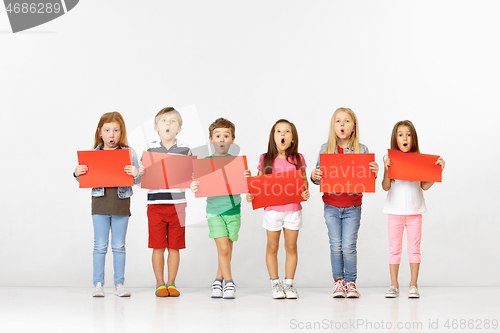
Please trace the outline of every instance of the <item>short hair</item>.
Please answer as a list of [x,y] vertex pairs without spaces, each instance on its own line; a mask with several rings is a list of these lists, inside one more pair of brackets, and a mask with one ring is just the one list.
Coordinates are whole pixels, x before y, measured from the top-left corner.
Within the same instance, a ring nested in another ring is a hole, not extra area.
[[221,117],[221,118],[216,119],[209,127],[209,137],[212,137],[213,131],[218,128],[229,128],[231,132],[234,139],[235,135],[235,126],[232,122],[227,119]]
[[157,122],[160,116],[161,116],[168,113],[172,113],[176,115],[177,115],[179,126],[181,127],[183,123],[182,120],[182,118],[180,114],[175,108],[171,107],[165,107],[158,112],[155,117],[155,124],[157,124]]
[[115,122],[119,124],[121,133],[121,136],[119,144],[120,146],[128,148],[127,134],[124,120],[122,116],[119,112],[108,112],[103,115],[100,119],[96,129],[94,141],[94,150],[98,145],[104,144],[100,133],[102,128],[104,124],[109,123]]

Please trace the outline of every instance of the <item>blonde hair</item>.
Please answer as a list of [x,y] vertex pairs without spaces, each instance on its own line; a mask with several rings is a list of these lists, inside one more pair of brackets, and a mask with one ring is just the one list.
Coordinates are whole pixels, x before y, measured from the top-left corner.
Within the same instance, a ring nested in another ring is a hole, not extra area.
[[115,122],[119,124],[121,133],[121,136],[119,144],[120,146],[129,148],[127,139],[125,123],[123,118],[119,112],[108,112],[101,117],[96,130],[95,135],[94,146],[94,150],[98,146],[104,143],[103,142],[100,132],[104,124],[109,123]]
[[165,107],[158,112],[155,117],[155,124],[157,124],[159,118],[163,115],[169,113],[175,114],[177,117],[179,125],[179,127],[182,127],[183,121],[182,123],[182,118],[180,114],[175,108],[171,107]]
[[348,151],[350,152],[351,149],[353,149],[354,153],[359,153],[359,146],[360,148],[359,139],[359,131],[357,118],[354,112],[350,109],[341,107],[336,110],[333,114],[331,119],[329,136],[328,139],[328,145],[326,151],[329,154],[337,152],[337,137],[335,131],[335,119],[338,113],[343,112],[347,113],[352,119],[354,123],[354,128],[348,143]]

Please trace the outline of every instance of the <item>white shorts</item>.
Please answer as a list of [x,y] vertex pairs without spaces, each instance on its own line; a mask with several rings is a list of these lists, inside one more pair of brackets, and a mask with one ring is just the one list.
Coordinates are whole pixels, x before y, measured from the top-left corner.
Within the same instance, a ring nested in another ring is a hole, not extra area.
[[284,228],[291,230],[299,230],[302,226],[302,210],[296,211],[288,211],[280,212],[271,210],[264,212],[263,221],[263,227],[270,231],[280,231]]

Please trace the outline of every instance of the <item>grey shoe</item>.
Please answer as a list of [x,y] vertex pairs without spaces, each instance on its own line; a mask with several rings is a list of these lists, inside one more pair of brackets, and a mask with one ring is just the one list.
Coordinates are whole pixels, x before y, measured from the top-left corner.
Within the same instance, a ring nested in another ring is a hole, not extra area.
[[92,296],[95,297],[105,297],[104,291],[102,283],[98,282],[96,286],[95,287],[95,291],[94,291]]
[[123,285],[118,285],[116,286],[115,287],[115,292],[114,294],[119,297],[130,297],[131,295],[131,294],[128,290],[123,287]]

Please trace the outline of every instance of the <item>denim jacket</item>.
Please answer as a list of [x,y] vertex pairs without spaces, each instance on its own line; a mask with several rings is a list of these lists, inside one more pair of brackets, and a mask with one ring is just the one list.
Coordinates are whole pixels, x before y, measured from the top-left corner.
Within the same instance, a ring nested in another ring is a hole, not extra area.
[[[316,170],[320,168],[320,154],[325,154],[328,146],[328,143],[326,143],[321,146],[316,166]],[[364,145],[360,143],[359,146],[359,152],[360,154],[364,154],[369,153],[369,152],[368,148]],[[350,153],[354,153],[354,148],[353,150],[352,146],[349,152],[349,148],[344,148],[343,151],[344,154]],[[320,180],[315,181],[311,180],[315,185],[320,185]]]
[[[118,187],[117,191],[119,199],[124,199],[132,197],[133,191],[131,186],[127,186],[125,187]],[[99,197],[104,196],[104,194],[105,188],[101,187],[102,188],[92,188],[92,196],[95,197]],[[138,169],[139,168],[137,156],[134,150],[130,148],[122,147],[120,145],[120,148],[125,149],[131,149],[132,157],[132,162],[134,166]],[[134,179],[134,184],[136,185],[140,183],[141,182],[141,178],[138,174]],[[97,146],[94,150],[102,150],[101,146]],[[75,177],[77,181],[79,181],[79,177]]]

